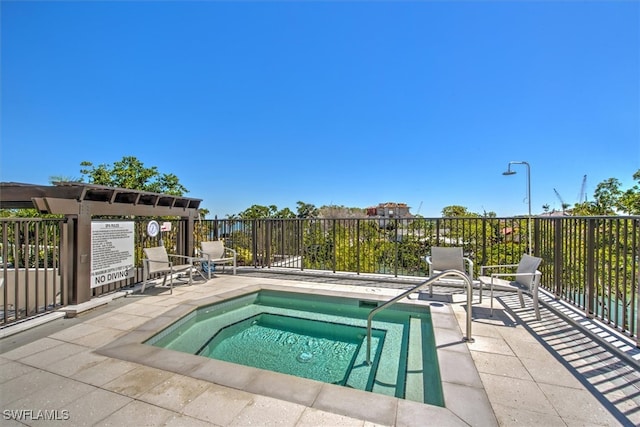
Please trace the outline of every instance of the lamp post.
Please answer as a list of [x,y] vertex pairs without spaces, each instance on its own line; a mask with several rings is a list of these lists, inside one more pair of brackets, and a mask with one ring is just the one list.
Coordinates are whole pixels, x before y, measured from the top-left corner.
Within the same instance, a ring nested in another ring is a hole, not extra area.
[[506,176],[516,174],[516,172],[511,170],[511,164],[521,164],[527,166],[527,190],[528,212],[528,249],[529,255],[532,255],[532,240],[531,207],[531,198],[530,175],[530,166],[528,162],[524,161],[510,161],[508,165],[508,170],[502,173]]

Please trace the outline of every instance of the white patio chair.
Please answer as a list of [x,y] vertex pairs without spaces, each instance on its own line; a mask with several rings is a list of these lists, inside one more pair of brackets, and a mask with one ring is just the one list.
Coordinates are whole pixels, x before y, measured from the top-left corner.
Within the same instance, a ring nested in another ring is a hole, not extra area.
[[[537,270],[543,259],[525,254],[524,254],[521,259],[519,264],[494,265],[481,267],[481,275],[479,278],[480,282],[490,286],[491,296],[491,317],[493,314],[493,295],[494,285],[509,289],[515,289],[518,293],[521,305],[521,307],[525,308],[523,292],[527,292],[532,296],[535,315],[537,320],[541,319],[539,308],[538,295],[538,289],[542,273]],[[485,271],[496,269],[500,271],[485,275]],[[502,272],[510,268],[512,272]],[[505,278],[510,278],[513,280],[503,279]],[[513,271],[517,266],[517,270]]]
[[[463,256],[463,248],[459,247],[431,247],[431,254],[425,258],[429,269],[429,278],[446,271],[451,269],[460,271],[467,274],[469,278],[473,281],[473,261],[469,258]],[[451,284],[463,283],[459,278],[457,281],[453,278],[449,280]],[[430,297],[433,297],[433,282],[430,285]],[[482,288],[480,288],[480,303],[482,300]]]
[[[192,271],[193,265],[191,257],[179,255],[169,255],[163,245],[158,247],[143,248],[145,256],[143,260],[143,276],[144,280],[142,286],[141,293],[144,293],[147,282],[152,274],[160,274],[164,273],[164,277],[162,285],[164,286],[168,275],[170,279],[170,292],[172,295],[173,283],[173,275],[182,272],[188,272],[190,285],[192,282]],[[182,264],[175,264],[169,260],[170,257],[188,261],[188,263]]]
[[206,263],[207,267],[208,280],[211,278],[211,274],[212,266],[218,265],[222,265],[224,270],[225,264],[231,264],[233,268],[233,274],[236,275],[237,259],[237,254],[235,250],[224,246],[224,242],[220,240],[215,241],[209,241],[201,242],[201,249],[196,252],[201,259],[201,263]]

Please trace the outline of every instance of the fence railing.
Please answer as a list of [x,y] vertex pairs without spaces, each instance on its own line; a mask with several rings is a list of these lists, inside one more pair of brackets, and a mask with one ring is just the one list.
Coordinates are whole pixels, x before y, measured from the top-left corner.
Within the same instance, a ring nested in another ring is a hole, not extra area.
[[[462,246],[466,256],[473,258],[476,275],[482,265],[517,263],[528,248],[528,218],[364,218],[318,219],[205,220],[196,222],[193,239],[196,247],[204,240],[225,239],[225,244],[238,252],[238,264],[258,268],[281,267],[302,270],[319,270],[425,277],[428,273],[424,257],[429,255],[431,246]],[[637,338],[640,319],[638,292],[640,284],[640,217],[534,217],[533,222],[532,246],[535,255],[542,257],[543,287],[555,295],[626,334]],[[55,309],[71,300],[64,269],[71,245],[65,220],[29,219],[0,219],[0,325]],[[185,226],[179,221],[172,221],[172,231],[153,238],[146,236],[146,220],[137,219],[135,229],[135,253],[136,273],[127,279],[91,290],[95,296],[142,281],[142,248],[159,244],[160,237],[170,253],[177,253]]]
[[[360,274],[377,273],[393,275],[426,276],[428,272],[424,257],[429,255],[431,246],[462,246],[466,256],[473,258],[476,275],[482,265],[509,264],[518,263],[523,253],[528,252],[528,217],[507,218],[329,219],[216,220],[201,222],[202,236],[226,239],[226,244],[238,252],[241,264],[267,268],[274,266],[305,270],[346,271]],[[532,221],[532,245],[534,254],[544,259],[541,269],[543,273],[542,287],[582,310],[589,316],[597,318],[627,335],[637,337],[640,320],[638,293],[640,282],[640,217],[534,217]]]
[[41,314],[67,304],[68,298],[62,278],[62,260],[64,256],[60,244],[64,240],[65,224],[63,220],[45,220],[34,218],[28,219],[0,220],[0,325]]

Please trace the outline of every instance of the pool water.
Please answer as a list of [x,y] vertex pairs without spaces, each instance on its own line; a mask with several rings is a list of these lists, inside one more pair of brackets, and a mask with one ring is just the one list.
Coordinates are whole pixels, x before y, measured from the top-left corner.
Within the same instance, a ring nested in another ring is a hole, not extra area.
[[344,385],[354,363],[362,342],[362,329],[356,327],[309,320],[301,318],[263,313],[222,329],[197,354],[216,359],[298,376],[325,382]]
[[199,308],[148,340],[146,344],[167,348],[234,363],[417,401],[440,406],[444,405],[429,308],[396,304],[376,314],[372,323],[371,364],[367,364],[366,326],[368,313],[379,303],[349,298],[288,292],[262,291]]

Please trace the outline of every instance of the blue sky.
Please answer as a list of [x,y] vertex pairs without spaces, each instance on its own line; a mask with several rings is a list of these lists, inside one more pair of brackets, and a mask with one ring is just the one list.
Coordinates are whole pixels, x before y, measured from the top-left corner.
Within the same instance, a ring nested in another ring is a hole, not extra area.
[[571,205],[578,200],[584,174],[588,197],[599,182],[614,176],[627,188],[633,184],[632,174],[640,168],[640,3],[635,1],[533,1],[427,1],[405,2],[366,1],[152,2],[1,2],[1,181],[47,184],[52,176],[80,177],[80,161],[110,165],[126,156],[135,156],[147,166],[177,175],[192,197],[204,199],[201,205],[220,217],[238,213],[254,204],[296,208],[296,202],[366,208],[382,202],[403,202],[423,216],[440,216],[443,206],[462,205],[474,212],[493,211],[502,216],[527,213],[525,166],[514,166],[517,176],[501,176],[510,160],[530,162],[533,213],[541,213],[543,203],[561,209],[553,188]]

